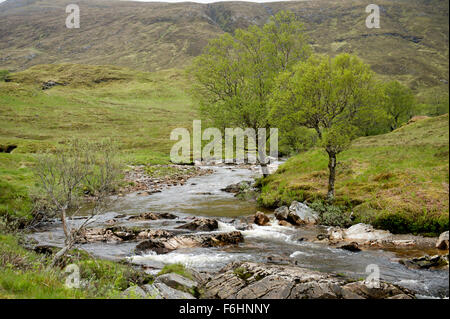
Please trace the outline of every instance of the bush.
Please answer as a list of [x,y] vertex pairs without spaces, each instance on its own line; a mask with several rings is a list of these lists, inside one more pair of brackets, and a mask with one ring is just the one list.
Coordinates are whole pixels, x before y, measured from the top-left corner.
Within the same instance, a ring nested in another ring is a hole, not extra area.
[[343,208],[339,206],[334,205],[321,201],[314,201],[309,207],[319,213],[319,223],[323,225],[330,226],[337,226],[345,228],[352,225],[352,220],[349,213],[345,212]]
[[2,82],[6,81],[7,77],[8,77],[9,71],[7,70],[0,70],[0,82]]

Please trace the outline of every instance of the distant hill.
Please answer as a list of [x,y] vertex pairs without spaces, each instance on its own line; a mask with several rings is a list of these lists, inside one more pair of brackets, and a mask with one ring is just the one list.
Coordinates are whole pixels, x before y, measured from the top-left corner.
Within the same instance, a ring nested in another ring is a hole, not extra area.
[[416,89],[426,87],[448,84],[448,54],[449,34],[448,11],[449,4],[447,0],[380,0],[376,2],[381,8],[381,29],[367,29],[365,25],[365,8],[371,1],[351,0],[323,0],[264,3],[229,2],[208,4],[186,3],[173,4],[103,0],[77,1],[81,10],[81,29],[69,29],[65,28],[65,6],[74,1],[66,0],[8,0],[0,5],[0,69],[21,70],[37,64],[59,63],[106,64],[121,66],[147,71],[185,67],[194,56],[199,55],[209,38],[253,24],[263,25],[275,13],[281,10],[291,10],[304,22],[310,41],[316,52],[334,54],[345,52],[355,53],[371,64],[374,70],[383,76],[395,77]]

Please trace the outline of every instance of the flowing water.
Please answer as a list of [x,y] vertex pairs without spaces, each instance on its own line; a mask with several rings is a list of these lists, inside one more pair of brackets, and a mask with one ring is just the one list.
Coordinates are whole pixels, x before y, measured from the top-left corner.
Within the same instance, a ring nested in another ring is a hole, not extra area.
[[[272,226],[254,226],[250,229],[241,230],[245,242],[235,247],[179,249],[170,253],[159,255],[150,253],[145,255],[134,255],[135,242],[117,243],[92,243],[83,245],[84,249],[96,256],[114,260],[127,258],[136,264],[141,265],[150,271],[156,272],[166,264],[180,263],[200,271],[216,272],[229,263],[235,261],[275,262],[296,264],[300,267],[331,273],[345,275],[356,279],[367,278],[366,267],[374,264],[379,267],[381,279],[413,289],[423,296],[449,297],[449,270],[412,270],[398,263],[398,257],[417,256],[426,253],[407,248],[396,251],[370,249],[356,253],[330,247],[324,244],[301,240],[303,238],[313,238],[321,231],[321,227],[301,228],[282,227],[273,221]],[[145,212],[170,212],[180,218],[172,220],[142,221],[122,221],[119,225],[130,226],[135,225],[172,230],[193,216],[202,216],[213,217],[219,220],[219,228],[216,232],[238,230],[243,225],[239,221],[239,217],[254,214],[257,209],[255,202],[239,200],[231,194],[220,190],[226,186],[245,180],[251,180],[255,175],[255,171],[230,167],[214,167],[214,174],[192,178],[183,186],[175,186],[154,194],[142,196],[133,193],[116,199],[105,214],[98,216],[92,225],[102,225],[119,214],[136,215]],[[63,241],[63,234],[59,224],[55,223],[31,235],[42,244],[60,245]],[[78,224],[83,219],[74,219],[71,223]]]

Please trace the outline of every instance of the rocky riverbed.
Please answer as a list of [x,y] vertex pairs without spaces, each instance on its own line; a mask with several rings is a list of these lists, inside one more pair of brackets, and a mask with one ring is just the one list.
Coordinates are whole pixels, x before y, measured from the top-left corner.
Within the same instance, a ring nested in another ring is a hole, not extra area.
[[[208,173],[196,175],[174,186],[162,188],[160,192],[141,193],[134,192],[117,198],[104,214],[98,216],[85,232],[79,242],[81,247],[97,257],[118,260],[125,260],[155,275],[165,264],[182,263],[193,272],[196,285],[181,292],[190,294],[194,298],[250,298],[255,297],[308,298],[411,298],[419,296],[448,297],[448,270],[443,263],[448,252],[448,233],[447,238],[447,250],[436,248],[436,239],[427,239],[415,236],[396,236],[361,224],[349,229],[341,229],[318,226],[314,221],[314,213],[300,202],[277,212],[264,211],[257,213],[258,209],[252,200],[237,200],[227,186],[252,179],[257,170],[232,166],[205,167]],[[61,246],[64,238],[59,222],[46,225],[31,235],[41,245]],[[180,297],[171,285],[161,281],[135,292],[146,296],[156,294],[163,298]],[[370,290],[362,281],[370,274],[365,270],[374,265],[379,268],[382,290]],[[70,221],[74,226],[82,222],[82,217]],[[441,261],[437,262],[435,256],[443,256]],[[233,283],[237,286],[223,287]],[[431,265],[426,265],[427,256]],[[287,291],[281,287],[291,287]]]

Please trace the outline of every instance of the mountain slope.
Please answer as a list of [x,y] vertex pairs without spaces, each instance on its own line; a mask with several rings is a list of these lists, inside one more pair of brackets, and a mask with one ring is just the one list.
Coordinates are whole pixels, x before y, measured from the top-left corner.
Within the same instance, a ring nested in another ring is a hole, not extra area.
[[275,13],[281,10],[291,10],[303,21],[311,42],[316,52],[334,54],[345,52],[356,53],[372,65],[374,70],[381,75],[395,77],[415,88],[448,84],[448,0],[414,0],[378,1],[381,12],[381,29],[367,29],[365,25],[365,7],[371,2],[358,0],[323,0],[264,3],[229,2],[208,4],[186,3],[168,4],[164,3],[130,2],[111,0],[78,1],[81,11],[81,29],[69,29],[65,28],[65,6],[72,2],[65,0],[9,0],[0,5],[0,69],[19,70],[38,64],[67,62],[89,64],[110,64],[142,70],[154,70],[184,67],[195,56],[199,54],[209,39],[225,32],[231,32],[238,27],[246,27],[251,24],[262,25]]
[[[354,141],[350,149],[338,155],[338,164],[336,182],[336,202],[352,210],[357,222],[371,223],[380,228],[384,228],[396,232],[417,232],[438,234],[448,229],[449,215],[449,157],[449,116],[447,114],[437,117],[412,120],[407,124],[390,133],[368,137],[362,137]],[[291,158],[274,174],[265,179],[260,201],[263,205],[272,207],[289,204],[294,200],[311,202],[325,199],[328,179],[327,154],[321,149],[314,149]]]

